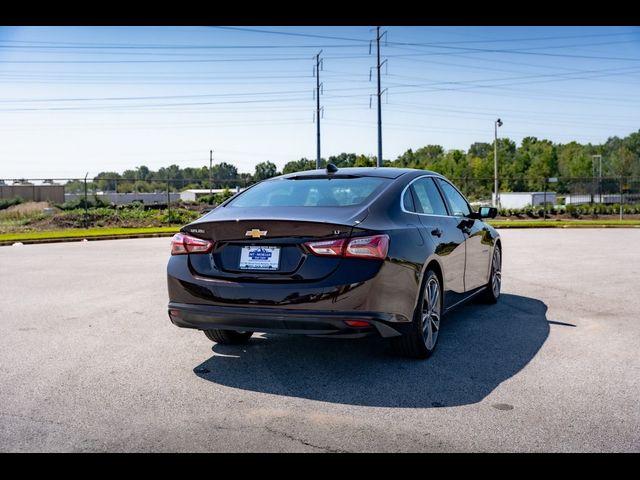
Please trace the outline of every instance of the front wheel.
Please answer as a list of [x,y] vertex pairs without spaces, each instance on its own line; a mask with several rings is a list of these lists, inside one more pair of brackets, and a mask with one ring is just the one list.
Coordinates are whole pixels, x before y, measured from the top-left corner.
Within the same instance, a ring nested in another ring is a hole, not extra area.
[[428,269],[422,291],[414,314],[413,327],[410,333],[393,339],[395,350],[400,354],[407,357],[424,359],[430,357],[435,349],[439,335],[442,309],[442,289],[438,277],[434,271]]
[[222,344],[241,344],[245,343],[249,340],[253,333],[254,332],[239,332],[231,330],[211,329],[213,330],[203,330],[204,334],[211,340],[217,343]]
[[493,253],[490,278],[489,281],[484,290],[479,296],[479,300],[484,303],[493,304],[497,303],[500,296],[501,288],[501,251],[499,246],[496,246]]

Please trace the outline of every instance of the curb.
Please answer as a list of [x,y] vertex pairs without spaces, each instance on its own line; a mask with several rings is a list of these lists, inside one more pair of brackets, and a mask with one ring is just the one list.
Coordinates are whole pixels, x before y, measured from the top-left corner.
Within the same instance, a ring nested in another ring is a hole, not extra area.
[[158,233],[141,234],[121,235],[112,235],[79,237],[70,237],[50,238],[23,240],[15,239],[17,240],[0,241],[0,246],[12,246],[14,243],[29,244],[64,243],[65,242],[76,242],[100,240],[132,239],[141,238],[168,237],[173,236],[176,232],[162,232]]

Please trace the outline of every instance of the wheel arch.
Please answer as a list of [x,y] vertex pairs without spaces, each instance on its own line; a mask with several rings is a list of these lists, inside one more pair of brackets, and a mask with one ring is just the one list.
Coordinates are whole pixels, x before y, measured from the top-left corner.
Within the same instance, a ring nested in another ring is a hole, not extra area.
[[436,256],[432,256],[427,259],[424,264],[420,272],[419,277],[418,287],[415,299],[414,306],[414,311],[417,306],[421,295],[424,288],[425,277],[428,270],[433,270],[436,274],[440,283],[443,302],[444,306],[444,297],[446,289],[444,283],[444,273],[441,265]]

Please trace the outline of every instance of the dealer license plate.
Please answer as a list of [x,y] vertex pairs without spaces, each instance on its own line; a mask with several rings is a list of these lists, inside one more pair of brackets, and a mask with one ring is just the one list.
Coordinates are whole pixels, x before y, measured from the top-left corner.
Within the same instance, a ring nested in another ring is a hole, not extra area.
[[239,268],[249,270],[268,270],[273,271],[279,269],[279,265],[280,247],[266,246],[244,246],[241,252]]

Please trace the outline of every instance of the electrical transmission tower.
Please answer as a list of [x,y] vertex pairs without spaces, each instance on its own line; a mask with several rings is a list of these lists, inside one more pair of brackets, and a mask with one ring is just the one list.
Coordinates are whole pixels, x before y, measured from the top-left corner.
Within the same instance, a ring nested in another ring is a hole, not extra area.
[[[386,35],[386,31],[381,34],[380,31],[380,25],[376,29],[377,60],[377,66],[375,67],[377,70],[377,106],[378,128],[378,148],[377,167],[383,167],[382,152],[382,119],[381,98],[382,94],[386,92],[387,89],[381,90],[381,68],[387,61],[386,59],[381,62],[380,57],[380,40]],[[370,55],[371,53],[371,42],[370,44]],[[370,77],[371,75],[371,69],[370,71]]]

